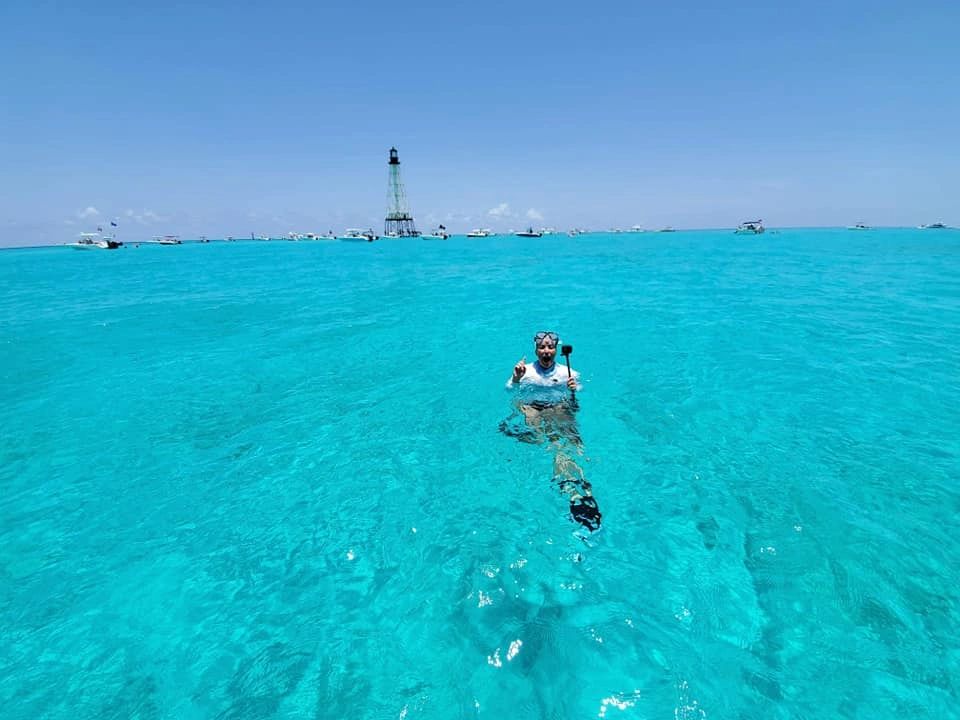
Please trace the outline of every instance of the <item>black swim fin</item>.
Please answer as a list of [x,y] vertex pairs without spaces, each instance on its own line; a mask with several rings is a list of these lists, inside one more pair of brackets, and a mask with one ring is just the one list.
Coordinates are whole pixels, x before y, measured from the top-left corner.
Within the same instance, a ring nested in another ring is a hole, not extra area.
[[582,496],[570,501],[570,509],[571,515],[575,521],[582,525],[592,532],[599,530],[602,519],[602,515],[597,504],[595,499],[591,496]]

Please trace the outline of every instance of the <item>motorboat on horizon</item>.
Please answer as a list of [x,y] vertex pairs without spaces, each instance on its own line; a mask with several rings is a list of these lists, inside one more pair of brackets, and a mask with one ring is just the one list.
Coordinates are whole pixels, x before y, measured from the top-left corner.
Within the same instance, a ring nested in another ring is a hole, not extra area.
[[944,223],[940,222],[929,224],[919,226],[919,229],[950,229]]
[[493,236],[495,234],[489,229],[482,229],[478,228],[466,233],[466,237],[471,238],[484,238]]
[[179,236],[173,235],[167,235],[163,236],[158,236],[152,239],[152,243],[156,244],[165,245],[178,245],[182,244]]
[[78,240],[72,243],[65,243],[65,246],[80,250],[99,249],[111,250],[120,248],[124,243],[116,240],[114,235],[105,236],[98,232],[94,233],[80,233]]
[[858,222],[853,226],[848,227],[849,230],[869,230],[873,228],[863,223]]
[[422,234],[421,237],[427,240],[445,240],[449,238],[449,234],[444,225],[441,224],[431,232]]
[[761,234],[766,231],[761,220],[757,220],[753,221],[747,221],[740,224],[734,232],[737,234]]
[[542,237],[543,233],[540,231],[535,231],[532,227],[528,227],[526,231],[518,231],[514,233],[517,237],[524,237],[537,238]]
[[342,241],[359,242],[372,242],[379,237],[369,228],[365,230],[354,228],[349,228],[345,230],[344,235],[338,236],[338,239]]
[[657,231],[662,233],[669,232],[676,232],[675,228],[671,226],[667,226]]
[[643,233],[647,231],[641,226],[639,225],[634,225],[633,227],[632,225],[629,232],[634,233]]

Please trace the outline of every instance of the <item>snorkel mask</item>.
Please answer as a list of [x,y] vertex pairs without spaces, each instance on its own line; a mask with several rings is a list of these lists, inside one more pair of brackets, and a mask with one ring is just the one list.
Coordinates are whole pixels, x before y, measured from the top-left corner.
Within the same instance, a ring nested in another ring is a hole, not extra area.
[[534,339],[535,347],[539,347],[545,343],[550,343],[554,348],[558,346],[560,339],[557,333],[552,331],[540,331],[535,334]]

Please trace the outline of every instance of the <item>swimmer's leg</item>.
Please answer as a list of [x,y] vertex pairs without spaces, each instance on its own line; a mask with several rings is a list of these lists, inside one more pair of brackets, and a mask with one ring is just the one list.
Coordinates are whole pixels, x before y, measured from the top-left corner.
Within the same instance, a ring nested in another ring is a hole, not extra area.
[[544,442],[545,435],[539,411],[527,405],[520,405],[515,413],[500,423],[499,428],[505,435],[516,438],[522,442],[533,444],[540,444]]
[[571,515],[574,520],[592,532],[599,529],[602,521],[602,514],[595,499],[592,495],[592,486],[586,479],[580,466],[571,458],[559,450],[554,457],[554,476],[560,490],[569,497]]
[[564,405],[550,410],[548,415],[545,411],[543,417],[548,438],[557,448],[558,452],[562,451],[562,446],[573,446],[579,454],[583,455],[583,443],[577,425],[576,419],[568,407]]
[[513,437],[522,442],[534,444],[541,442],[540,434],[530,428],[524,428],[511,425],[506,419],[499,424],[499,431],[509,437]]

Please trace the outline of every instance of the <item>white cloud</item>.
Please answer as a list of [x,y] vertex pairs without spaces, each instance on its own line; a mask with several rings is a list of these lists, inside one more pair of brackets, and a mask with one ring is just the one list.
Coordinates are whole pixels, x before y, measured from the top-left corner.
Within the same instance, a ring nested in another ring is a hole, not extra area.
[[131,209],[127,209],[124,214],[126,218],[140,224],[150,224],[164,221],[165,219],[153,211],[148,209],[138,212]]
[[526,213],[526,217],[531,220],[541,221],[545,218],[539,211],[534,208],[530,208]]
[[86,219],[96,217],[100,215],[99,211],[93,206],[89,206],[76,214],[79,219]]
[[492,217],[497,219],[509,217],[513,215],[508,203],[504,202],[489,210],[487,214]]

